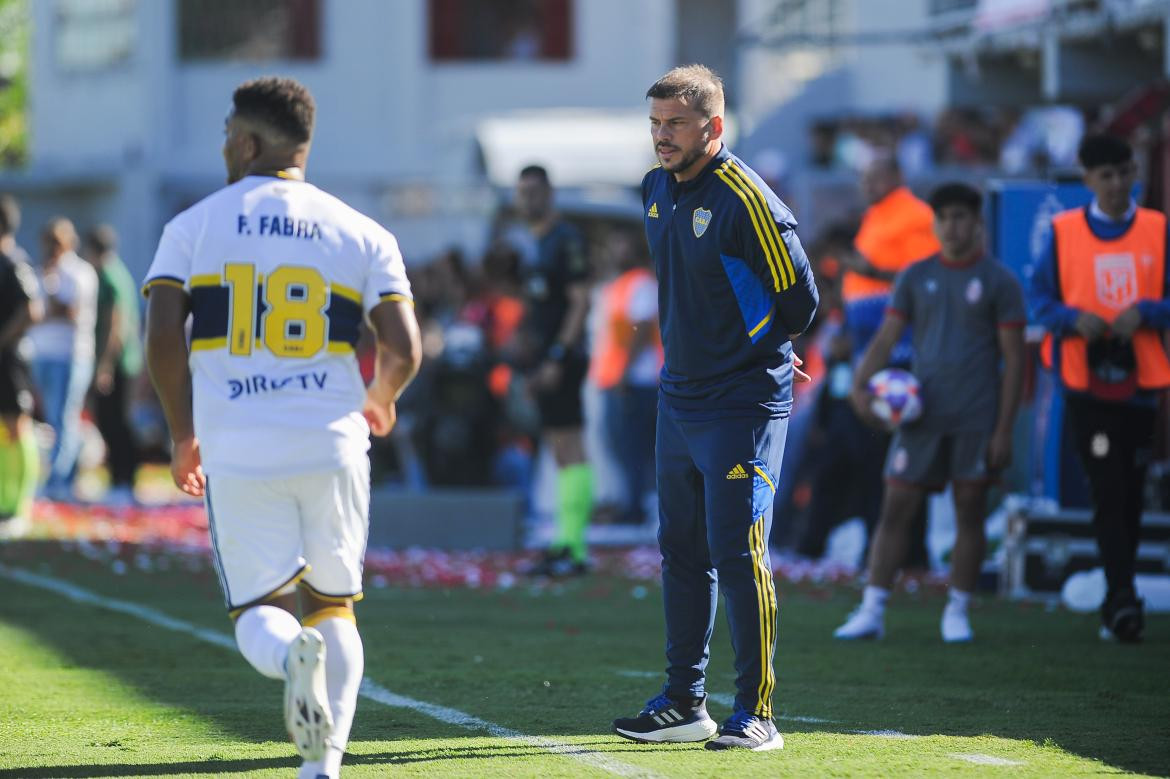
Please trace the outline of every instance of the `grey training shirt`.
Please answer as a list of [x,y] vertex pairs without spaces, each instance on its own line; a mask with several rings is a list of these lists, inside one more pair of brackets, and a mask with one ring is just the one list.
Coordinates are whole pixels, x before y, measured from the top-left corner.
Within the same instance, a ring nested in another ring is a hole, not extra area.
[[1026,316],[1022,287],[1011,271],[995,259],[987,256],[963,265],[949,263],[937,255],[906,268],[896,279],[888,313],[902,318],[912,330],[914,355],[912,371],[922,386],[923,416],[912,425],[916,428],[947,432],[990,430],[996,420],[1000,382],[1001,358],[998,340],[999,327],[1024,327]]

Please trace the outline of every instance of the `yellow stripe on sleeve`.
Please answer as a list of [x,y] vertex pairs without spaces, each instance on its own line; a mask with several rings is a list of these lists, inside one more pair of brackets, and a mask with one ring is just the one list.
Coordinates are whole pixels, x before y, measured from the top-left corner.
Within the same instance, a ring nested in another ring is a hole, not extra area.
[[157,286],[167,286],[176,288],[181,290],[185,290],[184,284],[176,279],[168,278],[156,278],[146,282],[142,287],[141,292],[144,297],[148,296],[151,289]]
[[405,302],[410,303],[413,307],[414,303],[413,299],[405,295],[398,293],[388,293],[380,296],[380,302],[385,302],[389,301],[394,302]]
[[762,210],[762,218],[768,231],[775,241],[777,252],[781,265],[781,275],[786,277],[785,289],[795,283],[795,271],[785,243],[768,205],[766,196],[748,175],[732,163],[730,169],[754,196]]
[[781,283],[773,253],[773,248],[763,232],[755,209],[746,192],[742,190],[738,184],[730,178],[726,164],[715,170],[716,175],[726,183],[744,203],[763,250],[773,279],[775,292],[782,291]]

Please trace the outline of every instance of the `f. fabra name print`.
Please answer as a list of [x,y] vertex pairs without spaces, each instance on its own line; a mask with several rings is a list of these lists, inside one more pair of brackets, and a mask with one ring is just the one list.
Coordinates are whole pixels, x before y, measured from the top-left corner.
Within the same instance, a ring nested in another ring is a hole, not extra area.
[[251,235],[283,237],[307,240],[318,240],[321,236],[321,229],[317,222],[304,219],[295,219],[287,216],[275,215],[260,215],[257,219],[240,213],[237,217],[237,233],[243,235]]

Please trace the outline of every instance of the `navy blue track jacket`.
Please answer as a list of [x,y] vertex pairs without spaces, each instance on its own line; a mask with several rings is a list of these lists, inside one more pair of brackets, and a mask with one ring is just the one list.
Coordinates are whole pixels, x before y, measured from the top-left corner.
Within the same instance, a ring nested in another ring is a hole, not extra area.
[[645,230],[659,280],[660,313],[665,362],[661,378],[662,399],[667,410],[680,418],[705,419],[731,416],[786,417],[792,406],[792,350],[789,335],[803,332],[811,323],[819,298],[809,263],[794,230],[797,223],[791,211],[752,170],[724,147],[696,178],[681,183],[659,166],[648,172],[642,182]]

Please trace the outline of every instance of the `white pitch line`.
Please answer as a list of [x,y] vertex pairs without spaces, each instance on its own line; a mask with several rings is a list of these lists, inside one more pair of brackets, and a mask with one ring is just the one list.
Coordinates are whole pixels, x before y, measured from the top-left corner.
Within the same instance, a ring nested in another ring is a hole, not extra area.
[[1026,764],[1025,762],[1006,759],[989,755],[977,753],[964,754],[960,753],[952,753],[948,756],[961,760],[978,765],[1001,766],[1021,766]]
[[[485,731],[494,737],[544,749],[609,773],[634,779],[657,779],[657,775],[650,771],[622,762],[578,744],[525,734],[479,718],[461,711],[394,693],[368,680],[363,680],[360,692],[363,697],[390,707],[408,709],[442,722],[469,730]],[[93,606],[135,617],[145,622],[177,632],[187,634],[206,642],[236,652],[236,641],[229,635],[174,618],[160,611],[131,602],[105,597],[65,581],[0,564],[0,576],[25,585],[51,591],[75,602]]]
[[893,739],[916,739],[921,737],[913,734],[908,734],[894,730],[884,730],[862,731],[850,731],[857,735],[869,736]]

